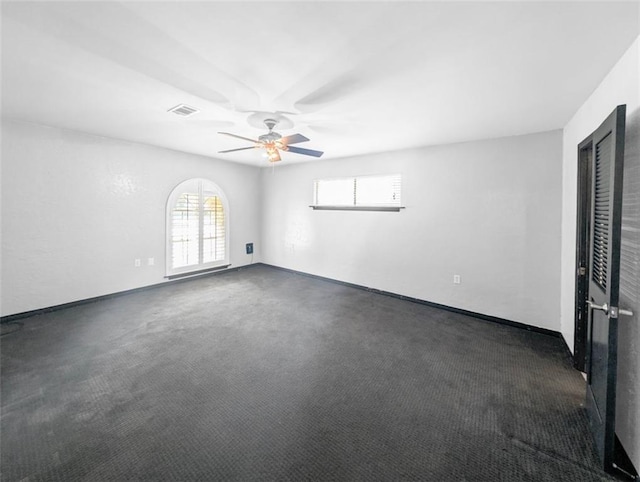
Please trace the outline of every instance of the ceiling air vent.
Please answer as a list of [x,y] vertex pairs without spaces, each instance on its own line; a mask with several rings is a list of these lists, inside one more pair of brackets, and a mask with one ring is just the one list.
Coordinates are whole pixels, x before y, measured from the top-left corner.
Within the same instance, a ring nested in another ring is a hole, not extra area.
[[184,104],[180,104],[168,110],[168,112],[172,112],[178,115],[183,116],[189,116],[195,113],[199,112],[199,110]]

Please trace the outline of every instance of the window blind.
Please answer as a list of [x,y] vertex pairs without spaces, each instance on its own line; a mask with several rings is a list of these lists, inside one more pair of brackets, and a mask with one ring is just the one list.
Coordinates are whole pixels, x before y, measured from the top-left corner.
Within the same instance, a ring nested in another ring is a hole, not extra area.
[[345,178],[329,179],[314,180],[314,206],[354,207],[401,207],[401,174],[388,175],[362,176]]

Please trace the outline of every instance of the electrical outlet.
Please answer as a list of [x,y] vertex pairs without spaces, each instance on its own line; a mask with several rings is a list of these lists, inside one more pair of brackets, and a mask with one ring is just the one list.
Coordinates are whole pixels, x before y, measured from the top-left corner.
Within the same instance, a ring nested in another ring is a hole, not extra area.
[[151,258],[148,258],[148,266],[153,266],[155,263],[155,261],[153,257],[149,257]]
[[136,267],[140,267],[141,265],[141,259],[137,258],[134,261],[134,266]]
[[246,246],[246,254],[252,254],[253,252],[253,243],[247,243]]
[[453,283],[456,284],[461,284],[461,279],[460,275],[454,275],[453,278]]

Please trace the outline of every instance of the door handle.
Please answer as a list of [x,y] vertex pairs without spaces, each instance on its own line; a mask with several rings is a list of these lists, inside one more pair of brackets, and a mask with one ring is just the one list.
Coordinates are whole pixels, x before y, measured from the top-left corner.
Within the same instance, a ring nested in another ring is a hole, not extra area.
[[589,300],[588,299],[587,304],[591,309],[603,311],[606,314],[610,313],[609,312],[609,308],[607,302],[602,305],[598,305]]
[[614,307],[610,308],[607,303],[602,305],[598,305],[588,300],[586,303],[591,309],[604,311],[603,312],[608,315],[611,310],[611,318],[618,318],[618,315],[634,316],[632,310],[623,309],[619,309]]

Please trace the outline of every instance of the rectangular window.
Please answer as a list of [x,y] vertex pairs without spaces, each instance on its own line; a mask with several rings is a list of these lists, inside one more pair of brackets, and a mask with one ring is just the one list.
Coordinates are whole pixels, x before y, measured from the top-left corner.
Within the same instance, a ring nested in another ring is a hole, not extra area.
[[314,180],[314,203],[311,207],[315,209],[372,210],[387,210],[398,211],[401,207],[401,174],[378,175],[331,179]]

